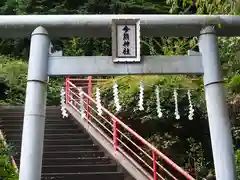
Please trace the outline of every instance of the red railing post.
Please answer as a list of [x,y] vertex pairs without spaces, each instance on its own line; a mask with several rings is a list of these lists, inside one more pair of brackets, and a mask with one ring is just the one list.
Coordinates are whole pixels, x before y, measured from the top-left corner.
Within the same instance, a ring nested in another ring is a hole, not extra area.
[[156,160],[156,155],[155,151],[152,151],[153,163],[153,179],[156,180],[157,180],[157,166],[156,162],[157,158]]
[[[92,97],[92,76],[88,76],[88,96],[91,97]],[[87,119],[90,120],[91,120],[91,115],[90,117],[91,111],[90,104],[91,102],[89,98],[87,98]]]
[[113,143],[115,152],[119,151],[118,150],[118,134],[117,127],[118,129],[117,125],[118,125],[116,118],[113,118]]
[[67,77],[65,79],[65,92],[66,102],[64,103],[68,104],[69,102],[69,79],[71,78]]

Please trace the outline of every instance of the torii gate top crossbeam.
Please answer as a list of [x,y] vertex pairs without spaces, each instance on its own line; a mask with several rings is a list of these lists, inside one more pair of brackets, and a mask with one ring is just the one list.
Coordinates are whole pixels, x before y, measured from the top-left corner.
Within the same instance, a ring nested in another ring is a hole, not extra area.
[[33,30],[38,26],[42,26],[46,28],[51,37],[70,37],[74,36],[87,37],[111,37],[111,29],[112,19],[140,19],[141,31],[141,35],[158,37],[163,36],[197,36],[200,34],[200,30],[205,26],[210,25],[217,25],[221,24],[221,28],[216,29],[217,35],[220,36],[240,36],[240,16],[220,15],[2,15],[0,18],[0,37],[6,38],[21,37],[29,37]]

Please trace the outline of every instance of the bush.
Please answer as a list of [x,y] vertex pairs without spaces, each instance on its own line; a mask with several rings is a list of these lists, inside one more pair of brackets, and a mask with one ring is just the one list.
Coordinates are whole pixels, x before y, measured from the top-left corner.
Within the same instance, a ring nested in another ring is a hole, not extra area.
[[2,100],[6,103],[15,105],[20,104],[24,104],[25,94],[26,79],[27,65],[23,60],[17,60],[11,59],[7,57],[1,56],[0,59],[0,83],[4,84],[6,88],[5,93],[6,96]]
[[[4,87],[3,91],[5,95],[0,100],[0,104],[19,105],[23,105],[25,100],[25,96],[27,77],[27,64],[28,63],[23,60],[19,59],[19,60],[9,58],[4,56],[0,56],[0,85],[3,84],[0,87]],[[47,104],[50,105],[59,105],[60,103],[60,87],[62,86],[62,82],[63,82],[62,78],[51,78],[48,84],[48,97]]]
[[1,177],[5,180],[18,180],[18,174],[12,164],[11,161],[10,153],[11,151],[9,147],[4,146],[4,144],[2,140],[0,140],[0,177]]
[[231,77],[229,77],[228,88],[230,92],[230,93],[235,94],[239,94],[240,92],[240,75],[237,73]]
[[235,151],[235,159],[236,167],[237,175],[237,179],[240,180],[240,150],[239,149]]

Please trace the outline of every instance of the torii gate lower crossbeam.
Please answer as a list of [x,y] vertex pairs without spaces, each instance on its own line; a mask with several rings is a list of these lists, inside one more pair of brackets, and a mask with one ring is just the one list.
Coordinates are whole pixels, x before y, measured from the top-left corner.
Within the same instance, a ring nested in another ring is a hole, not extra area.
[[[26,95],[25,110],[21,153],[20,176],[19,180],[40,180],[41,175],[42,155],[44,132],[46,98],[46,91],[47,75],[62,75],[67,73],[60,73],[61,69],[57,70],[58,74],[53,74],[56,73],[53,66],[58,62],[52,64],[47,62],[52,58],[48,55],[49,45],[49,41],[47,31],[42,27],[38,27],[32,34],[30,53],[29,62],[28,79]],[[202,67],[199,66],[196,71],[201,72],[203,67],[204,75],[204,81],[209,123],[212,143],[212,147],[217,180],[235,180],[236,176],[234,163],[232,141],[229,118],[223,86],[223,79],[221,74],[216,34],[213,26],[207,26],[201,31],[199,44],[202,62]],[[136,73],[134,74],[144,73],[144,69],[140,69],[138,64],[135,69]],[[98,75],[97,69],[95,66],[92,70],[91,75]],[[187,62],[182,61],[182,71],[184,68],[183,63]],[[163,72],[159,66],[159,74]],[[80,60],[78,66],[82,66]],[[169,66],[174,66],[174,62],[173,65],[169,63]],[[58,64],[58,68],[63,65]],[[155,66],[153,71],[157,71]],[[119,74],[117,71],[113,74]],[[69,67],[69,75],[71,70]],[[63,61],[59,61],[60,64]],[[155,75],[158,72],[154,72]]]

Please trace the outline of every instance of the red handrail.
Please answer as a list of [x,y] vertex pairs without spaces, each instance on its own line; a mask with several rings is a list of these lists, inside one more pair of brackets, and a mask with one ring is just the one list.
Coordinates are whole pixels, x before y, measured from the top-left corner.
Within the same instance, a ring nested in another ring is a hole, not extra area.
[[[159,179],[156,177],[161,177],[159,178],[164,179],[164,177],[163,177],[157,173],[157,165],[163,169],[167,174],[175,180],[178,180],[173,175],[160,165],[157,161],[157,155],[166,162],[187,179],[190,180],[195,180],[195,179],[170,159],[153,146],[147,141],[139,135],[133,130],[116,117],[104,107],[101,107],[102,110],[111,117],[112,124],[113,128],[113,142],[114,150],[118,152],[118,143],[120,140],[118,137],[118,132],[120,132],[118,128],[119,125],[129,132],[129,133],[146,146],[151,150],[152,154],[152,158],[153,162],[152,166],[153,174],[153,179],[155,180]],[[77,94],[71,89],[76,89],[74,90],[79,91],[79,89],[71,82],[69,78],[67,79],[66,80],[66,89],[68,88],[68,90],[66,90],[66,97],[68,96],[68,101],[69,99],[69,93],[74,94],[74,96],[79,98]],[[94,99],[84,92],[82,92],[84,97],[87,99],[87,115],[93,117],[89,110],[90,105],[90,101],[96,105],[97,103]],[[76,98],[75,100],[75,106],[77,103]],[[74,100],[74,98],[70,100]]]
[[[89,77],[93,78],[90,76],[89,75],[87,79],[79,78],[69,78],[69,81],[88,81]],[[108,79],[91,79],[94,81],[105,81]]]

